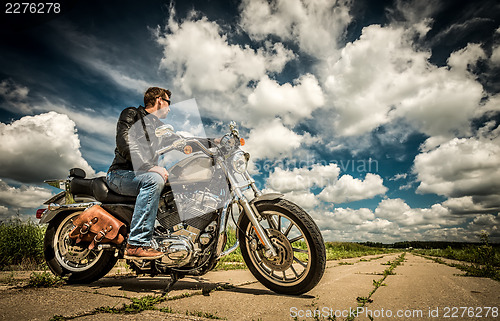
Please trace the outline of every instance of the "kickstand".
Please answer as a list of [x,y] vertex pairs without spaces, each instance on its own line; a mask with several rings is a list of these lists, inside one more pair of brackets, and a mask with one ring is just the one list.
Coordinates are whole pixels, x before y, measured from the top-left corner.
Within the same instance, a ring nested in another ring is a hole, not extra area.
[[166,287],[163,292],[166,294],[167,293],[171,291],[176,282],[180,279],[180,275],[178,273],[174,272],[171,275],[171,279],[167,286]]

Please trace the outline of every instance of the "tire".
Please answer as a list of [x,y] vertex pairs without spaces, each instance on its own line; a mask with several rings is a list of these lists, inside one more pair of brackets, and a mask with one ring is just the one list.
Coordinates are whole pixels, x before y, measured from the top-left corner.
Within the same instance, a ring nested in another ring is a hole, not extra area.
[[246,215],[241,219],[239,238],[241,252],[244,260],[249,269],[256,279],[269,289],[280,294],[298,295],[310,291],[319,283],[324,273],[326,262],[326,252],[323,239],[318,227],[312,219],[303,209],[289,201],[282,199],[261,201],[254,204],[263,219],[260,223],[267,232],[278,253],[278,258],[274,260],[267,259],[264,255],[265,251]]
[[80,283],[89,283],[98,280],[109,272],[117,262],[118,258],[114,256],[114,251],[109,251],[103,250],[99,251],[95,249],[89,250],[85,246],[79,246],[74,244],[74,240],[69,239],[68,234],[73,227],[72,221],[77,216],[83,212],[80,211],[64,214],[60,214],[61,217],[57,217],[50,221],[44,239],[44,257],[51,271],[57,276],[64,277],[67,283],[75,284]]

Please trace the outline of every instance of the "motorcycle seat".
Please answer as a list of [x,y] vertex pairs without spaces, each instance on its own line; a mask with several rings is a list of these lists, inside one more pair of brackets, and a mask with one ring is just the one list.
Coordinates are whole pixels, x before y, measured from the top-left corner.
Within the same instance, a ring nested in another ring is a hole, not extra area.
[[127,196],[118,194],[111,190],[107,185],[105,177],[99,177],[91,179],[82,178],[82,177],[73,176],[70,185],[70,190],[73,195],[78,196],[89,196],[93,197],[98,201],[104,204],[135,204],[136,196]]

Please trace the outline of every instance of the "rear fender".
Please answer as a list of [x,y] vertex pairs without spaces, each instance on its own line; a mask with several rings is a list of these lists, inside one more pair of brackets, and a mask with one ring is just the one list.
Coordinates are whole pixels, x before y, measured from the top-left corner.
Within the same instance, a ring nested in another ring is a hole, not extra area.
[[100,202],[91,202],[89,203],[82,203],[63,205],[57,205],[49,206],[49,208],[42,218],[39,223],[42,224],[48,223],[57,217],[64,214],[64,213],[68,213],[78,211],[82,211],[93,205],[100,205]]

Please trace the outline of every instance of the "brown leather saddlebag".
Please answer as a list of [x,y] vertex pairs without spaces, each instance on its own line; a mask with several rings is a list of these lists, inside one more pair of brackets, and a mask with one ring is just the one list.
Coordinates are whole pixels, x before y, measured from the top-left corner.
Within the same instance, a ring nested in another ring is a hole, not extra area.
[[98,243],[110,243],[120,244],[124,242],[126,233],[125,224],[110,214],[99,205],[95,205],[83,211],[77,218],[73,220],[74,229],[69,234],[70,239],[76,239],[76,243],[85,242],[90,242],[89,249],[93,249]]

